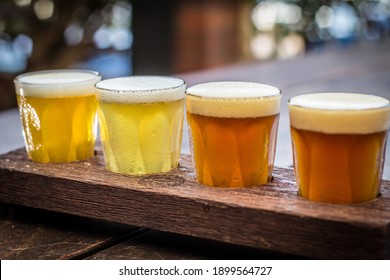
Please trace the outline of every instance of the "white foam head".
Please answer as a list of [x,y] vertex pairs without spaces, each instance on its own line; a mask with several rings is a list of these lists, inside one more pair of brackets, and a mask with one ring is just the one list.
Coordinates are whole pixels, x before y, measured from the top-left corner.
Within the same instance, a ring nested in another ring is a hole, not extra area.
[[300,129],[328,133],[332,134],[343,133],[350,134],[348,133],[365,134],[389,130],[390,120],[390,105],[389,100],[381,97],[367,94],[347,93],[314,93],[310,94],[301,95],[291,98],[289,102],[290,120],[291,126]]
[[64,97],[86,95],[90,95],[95,93],[94,84],[101,80],[100,74],[96,72],[87,70],[67,69],[61,70],[54,70],[30,72],[17,76],[14,80],[16,92],[18,95],[40,97]]
[[99,90],[98,97],[105,102],[134,103],[145,103],[166,102],[179,100],[184,98],[185,93],[186,83],[182,80],[174,77],[152,76],[130,76],[128,77],[123,77],[104,80],[94,85]]
[[280,89],[269,85],[250,82],[228,81],[212,82],[195,85],[187,90],[187,95],[186,100],[187,110],[191,113],[208,116],[217,117],[237,118],[252,117],[261,117],[279,114],[281,95]]

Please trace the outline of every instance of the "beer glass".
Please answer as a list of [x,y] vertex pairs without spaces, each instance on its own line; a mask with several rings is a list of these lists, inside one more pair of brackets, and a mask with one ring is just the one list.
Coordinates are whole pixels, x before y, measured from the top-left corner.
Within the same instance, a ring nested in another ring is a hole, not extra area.
[[388,100],[378,96],[350,93],[316,93],[293,97],[289,102],[289,109],[295,173],[299,194],[303,197],[313,201],[335,203],[351,203],[367,201],[373,199],[378,196],[384,161],[386,140],[390,122],[390,108]]
[[112,172],[138,175],[165,172],[177,167],[180,155],[184,108],[184,97],[186,85],[183,80],[171,77],[151,76],[132,76],[104,80],[96,84],[98,91],[98,112],[100,127],[100,132],[104,155],[106,168]]
[[39,71],[27,73],[17,76],[14,81],[17,99],[23,131],[26,149],[30,160],[44,163],[53,162],[51,163],[68,162],[87,159],[94,155],[94,147],[96,135],[96,110],[97,104],[94,84],[100,80],[101,76],[96,72],[84,70],[52,70],[48,71]]
[[199,84],[188,89],[186,97],[187,118],[189,126],[190,144],[196,175],[197,181],[207,186],[227,188],[239,188],[265,184],[271,181],[274,161],[281,95],[280,90],[272,86],[249,82],[222,81]]

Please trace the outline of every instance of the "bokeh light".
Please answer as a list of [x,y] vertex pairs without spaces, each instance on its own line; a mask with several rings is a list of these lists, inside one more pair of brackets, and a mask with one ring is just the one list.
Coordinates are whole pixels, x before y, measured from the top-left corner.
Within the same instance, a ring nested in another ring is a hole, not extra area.
[[53,1],[49,0],[39,0],[35,2],[33,7],[34,9],[35,14],[39,20],[46,20],[51,18],[54,14],[55,9],[55,5]]
[[[283,59],[294,58],[314,49],[319,50],[331,44],[345,46],[362,40],[379,41],[390,36],[390,0],[329,0],[325,1],[313,0],[252,0],[244,3],[252,3],[245,15],[242,25],[246,24],[245,30],[249,30],[244,37],[240,37],[236,45],[242,45],[241,51],[246,53],[234,55],[236,58],[273,59]],[[67,22],[63,21],[65,2],[52,0],[10,0],[5,2],[1,2],[0,7],[6,7],[0,10],[0,71],[9,73],[13,73],[24,70],[40,48],[34,36],[29,22],[34,21],[35,26],[41,26],[42,33],[49,29],[55,29],[56,25],[61,26],[56,34],[60,35],[56,47],[60,46],[65,49],[74,50],[78,48],[83,52],[99,56],[104,52],[126,52],[130,57],[134,39],[132,31],[133,9],[130,1],[121,0],[85,1],[78,6],[76,2],[71,2],[74,6],[73,10],[67,8]],[[217,6],[208,5],[207,15],[216,22],[222,26],[224,21],[218,22],[215,16]],[[208,27],[212,31],[213,20]]]
[[[363,40],[380,40],[387,37],[390,33],[390,0],[363,0],[345,1],[291,0],[259,0],[252,11],[251,20],[255,30],[252,38],[251,47],[253,57],[257,59],[264,59],[279,58],[283,59],[296,57],[309,50],[323,48],[326,44],[339,43],[344,45]],[[271,44],[266,44],[266,49],[262,50],[265,44],[258,42],[271,36],[275,39],[274,50],[268,49]],[[274,33],[272,36],[268,33]],[[261,37],[260,34],[266,34]]]

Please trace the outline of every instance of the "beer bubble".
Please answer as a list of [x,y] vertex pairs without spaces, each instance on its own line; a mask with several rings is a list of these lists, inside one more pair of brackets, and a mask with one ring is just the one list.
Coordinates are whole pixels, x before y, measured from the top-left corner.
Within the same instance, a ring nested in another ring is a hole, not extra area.
[[250,82],[226,81],[220,82],[212,82],[200,84],[190,87],[187,91],[187,93],[193,95],[201,97],[210,98],[243,98],[262,97],[278,95],[280,94],[280,90],[275,87],[269,85]]
[[279,88],[264,84],[250,82],[228,81],[212,82],[195,85],[187,90],[187,110],[192,113],[206,116],[232,118],[262,117],[267,116],[279,114],[281,95]]
[[313,93],[296,96],[290,99],[289,103],[290,119],[290,123],[293,127],[306,130],[333,134],[344,133],[348,133],[365,134],[389,130],[390,120],[390,105],[389,100],[378,96],[365,94],[353,93]]
[[38,71],[21,74],[14,79],[16,91],[17,94],[22,96],[41,97],[65,97],[87,95],[91,95],[95,93],[93,88],[94,84],[101,80],[101,76],[97,72],[85,70],[69,69],[62,70],[58,70]]
[[154,76],[131,76],[129,77],[123,77],[104,80],[96,84],[96,88],[99,90],[98,98],[107,102],[130,103],[147,103],[166,102],[179,100],[184,98],[184,93],[186,85],[184,81],[180,79],[172,77]]
[[360,110],[380,108],[384,107],[389,105],[389,100],[378,96],[370,95],[366,94],[350,93],[315,93],[311,94],[301,95],[291,98],[290,103],[292,105],[304,107],[308,108],[330,110]]

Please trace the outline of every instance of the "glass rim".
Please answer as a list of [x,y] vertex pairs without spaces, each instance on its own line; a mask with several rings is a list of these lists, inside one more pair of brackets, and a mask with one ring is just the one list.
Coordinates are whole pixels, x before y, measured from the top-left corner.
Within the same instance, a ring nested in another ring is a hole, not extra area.
[[[34,71],[23,73],[15,77],[13,80],[14,83],[19,85],[40,86],[38,87],[52,86],[60,83],[61,84],[66,86],[69,85],[73,85],[82,84],[91,81],[95,80],[98,78],[102,78],[102,75],[98,72],[93,70],[81,69],[52,69],[50,70],[42,70]],[[61,82],[57,83],[46,83],[26,82],[20,81],[21,78],[29,76],[33,76],[39,74],[49,74],[51,73],[88,73],[92,75],[94,75],[89,78],[88,78],[81,80],[73,81],[62,83]]]
[[276,94],[272,95],[259,96],[241,97],[231,97],[227,96],[223,97],[224,96],[218,97],[213,97],[205,96],[201,96],[189,93],[186,92],[186,96],[188,96],[202,99],[219,100],[229,100],[233,101],[244,100],[266,99],[271,98],[280,97],[284,94],[280,91]]
[[[148,92],[152,92],[179,89],[183,87],[185,88],[187,84],[185,80],[183,79],[171,76],[153,75],[135,75],[133,76],[119,77],[107,79],[98,82],[93,86],[98,90],[107,92],[118,93],[127,93]],[[159,87],[147,89],[115,89],[108,87],[99,86],[99,85],[108,81],[118,80],[133,79],[140,78],[152,78],[169,79],[181,81],[179,85],[163,87]]]
[[[365,93],[351,92],[340,92],[336,91],[334,92],[317,92],[302,94],[296,95],[288,99],[288,106],[293,106],[295,107],[302,108],[310,110],[323,111],[332,111],[336,112],[338,111],[342,112],[349,111],[351,112],[356,111],[377,110],[386,108],[390,107],[390,100],[387,98],[377,95]],[[292,105],[291,100],[296,97],[309,95],[326,94],[349,94],[358,95],[371,96],[379,98],[381,98],[388,101],[388,103],[383,105],[383,106],[378,107],[366,108],[321,108],[310,106],[303,105],[299,104],[293,104]]]
[[[241,81],[234,80],[230,81],[214,81],[202,83],[197,84],[191,87],[186,90],[186,95],[188,96],[206,99],[217,100],[233,100],[231,101],[238,100],[258,99],[269,98],[273,98],[278,97],[283,95],[281,89],[275,86],[268,84],[256,82],[248,81]],[[191,88],[200,85],[207,85],[216,84],[215,88],[217,89],[218,88],[218,84],[225,84],[223,83],[240,84],[238,83],[247,84],[253,84],[267,87],[275,90],[275,94],[264,95],[260,95],[252,94],[254,95],[234,96],[206,96],[199,94],[189,92],[188,90],[191,90]]]

